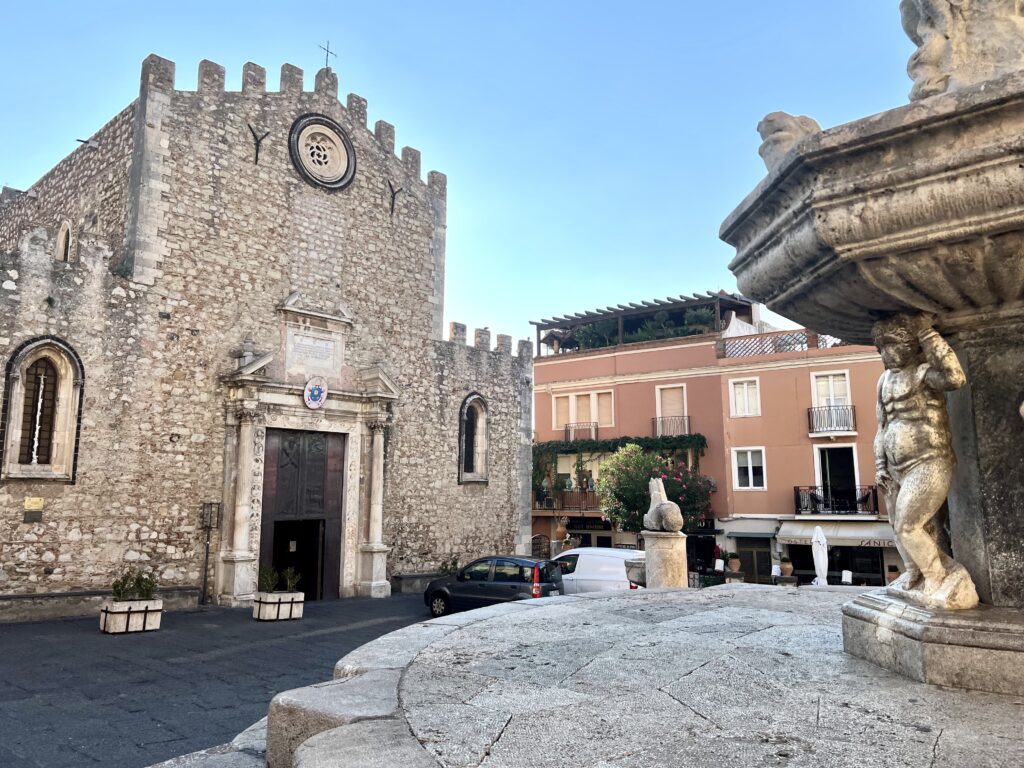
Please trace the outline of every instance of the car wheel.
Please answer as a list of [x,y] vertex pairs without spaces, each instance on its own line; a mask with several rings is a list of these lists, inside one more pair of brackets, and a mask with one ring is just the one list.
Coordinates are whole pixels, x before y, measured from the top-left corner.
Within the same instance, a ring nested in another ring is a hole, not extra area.
[[431,614],[435,617],[440,617],[450,613],[450,601],[446,596],[440,593],[436,593],[431,597],[430,604],[430,608]]

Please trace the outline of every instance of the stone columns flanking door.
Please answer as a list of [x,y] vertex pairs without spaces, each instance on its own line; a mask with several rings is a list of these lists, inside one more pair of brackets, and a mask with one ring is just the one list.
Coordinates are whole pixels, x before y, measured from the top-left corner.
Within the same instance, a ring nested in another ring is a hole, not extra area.
[[263,417],[263,411],[254,404],[245,403],[237,410],[238,436],[235,472],[235,489],[230,532],[230,547],[220,555],[225,566],[219,603],[233,606],[245,604],[253,599],[256,583],[256,554],[251,547],[252,533],[252,500],[255,464],[263,461],[262,455],[256,456],[256,435]]
[[360,550],[363,556],[362,571],[363,578],[357,586],[357,595],[380,598],[391,596],[391,586],[386,574],[387,556],[391,549],[383,543],[384,440],[384,434],[387,423],[387,416],[381,415],[370,420],[367,425],[372,435],[370,504],[366,543],[360,544]]

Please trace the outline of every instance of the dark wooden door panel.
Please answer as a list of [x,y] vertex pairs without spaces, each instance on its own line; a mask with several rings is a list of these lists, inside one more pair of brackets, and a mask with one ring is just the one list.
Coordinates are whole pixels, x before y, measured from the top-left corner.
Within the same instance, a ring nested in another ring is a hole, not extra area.
[[[260,564],[277,566],[283,544],[275,543],[285,529],[275,530],[275,523],[282,521],[317,521],[319,532],[317,557],[320,565],[315,568],[322,588],[317,590],[325,598],[339,597],[342,520],[344,492],[345,436],[340,434],[267,429],[264,474],[264,497],[261,527]],[[306,551],[310,540],[304,537]]]

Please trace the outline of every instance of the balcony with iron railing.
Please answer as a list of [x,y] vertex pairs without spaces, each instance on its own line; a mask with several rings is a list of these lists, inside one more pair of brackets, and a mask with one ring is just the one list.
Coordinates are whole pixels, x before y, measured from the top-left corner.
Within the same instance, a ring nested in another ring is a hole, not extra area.
[[855,405],[830,405],[808,408],[808,430],[812,434],[851,433],[856,431],[856,422]]
[[690,434],[690,421],[689,416],[671,416],[667,417],[654,417],[651,419],[652,423],[652,435],[655,437],[686,435]]
[[598,440],[598,422],[578,422],[565,424],[564,431],[564,441],[585,440]]
[[572,490],[557,490],[553,492],[540,490],[535,495],[533,509],[538,510],[549,510],[578,512],[599,511],[600,507],[597,491],[586,489],[574,489]]
[[877,485],[840,488],[825,486],[794,486],[795,515],[879,515]]

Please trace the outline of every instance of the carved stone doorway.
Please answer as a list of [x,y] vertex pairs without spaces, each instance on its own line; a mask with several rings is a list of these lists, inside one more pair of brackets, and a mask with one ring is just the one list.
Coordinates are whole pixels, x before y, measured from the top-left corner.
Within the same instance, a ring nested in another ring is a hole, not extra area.
[[307,599],[330,599],[339,597],[341,562],[342,515],[344,492],[345,436],[341,434],[275,429],[267,429],[260,545],[260,565],[273,567],[280,572],[291,565],[303,576],[297,587],[306,594]]

